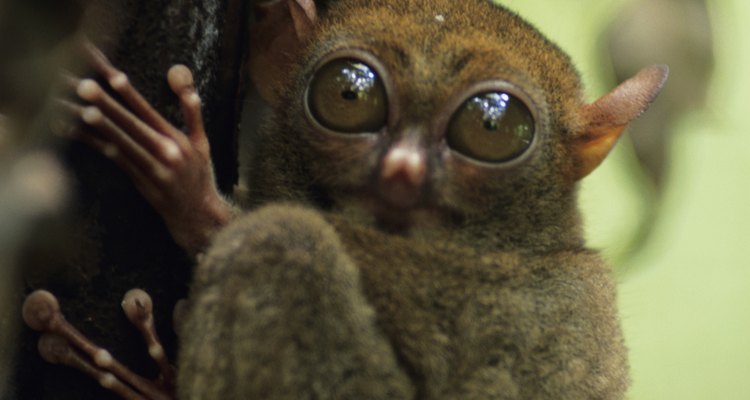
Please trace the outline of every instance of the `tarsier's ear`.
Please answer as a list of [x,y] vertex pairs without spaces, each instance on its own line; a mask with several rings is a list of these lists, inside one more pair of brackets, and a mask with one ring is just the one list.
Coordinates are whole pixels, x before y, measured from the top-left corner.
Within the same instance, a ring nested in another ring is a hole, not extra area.
[[656,65],[642,69],[638,74],[617,86],[614,90],[594,102],[582,108],[580,112],[585,124],[585,128],[582,134],[575,139],[573,151],[576,159],[575,180],[580,180],[594,170],[604,159],[613,147],[626,126],[646,110],[664,86],[668,75],[668,67],[664,65]]
[[277,95],[277,90],[283,82],[289,65],[298,57],[304,43],[310,36],[317,19],[317,14],[314,0],[274,0],[256,6],[256,22],[250,34],[250,56],[249,60],[250,76],[263,99],[271,104],[275,103]]

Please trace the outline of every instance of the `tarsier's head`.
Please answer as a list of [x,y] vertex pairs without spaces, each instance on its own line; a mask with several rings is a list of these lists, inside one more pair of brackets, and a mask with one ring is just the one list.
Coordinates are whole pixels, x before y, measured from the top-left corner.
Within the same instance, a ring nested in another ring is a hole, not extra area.
[[271,167],[258,169],[291,181],[272,185],[301,187],[302,195],[366,223],[414,235],[452,231],[458,226],[499,242],[525,246],[537,241],[547,248],[557,242],[570,245],[580,240],[574,185],[603,160],[628,122],[644,111],[665,83],[666,67],[650,67],[591,105],[584,103],[578,76],[567,56],[516,15],[486,0],[427,0],[335,1],[321,10],[321,2],[285,0],[268,9],[255,34],[254,81],[276,111],[276,127],[264,139],[270,142],[261,156]]

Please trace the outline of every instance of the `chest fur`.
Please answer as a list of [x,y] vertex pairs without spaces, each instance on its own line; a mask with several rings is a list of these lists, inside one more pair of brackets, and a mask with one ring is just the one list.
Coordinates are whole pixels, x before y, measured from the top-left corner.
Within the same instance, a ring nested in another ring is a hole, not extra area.
[[392,342],[403,363],[421,385],[427,398],[466,384],[478,376],[509,381],[509,387],[526,388],[529,382],[561,376],[570,377],[572,370],[585,363],[587,371],[599,364],[599,355],[584,351],[586,346],[598,346],[598,339],[589,321],[591,312],[601,317],[601,304],[608,304],[609,293],[590,289],[607,282],[602,264],[585,255],[559,255],[555,257],[528,257],[506,253],[482,255],[471,249],[436,244],[418,245],[401,238],[391,238],[385,246],[362,236],[347,234],[345,241],[348,253],[359,269],[365,295],[375,310],[380,327]]

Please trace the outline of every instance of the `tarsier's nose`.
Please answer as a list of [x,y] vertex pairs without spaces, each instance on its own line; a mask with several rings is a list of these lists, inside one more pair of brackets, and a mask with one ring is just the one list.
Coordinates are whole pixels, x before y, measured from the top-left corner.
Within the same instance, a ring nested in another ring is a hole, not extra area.
[[392,206],[403,208],[412,208],[419,202],[424,184],[427,170],[425,154],[423,150],[416,145],[407,143],[396,143],[386,153],[382,161],[378,185],[378,189],[383,199]]

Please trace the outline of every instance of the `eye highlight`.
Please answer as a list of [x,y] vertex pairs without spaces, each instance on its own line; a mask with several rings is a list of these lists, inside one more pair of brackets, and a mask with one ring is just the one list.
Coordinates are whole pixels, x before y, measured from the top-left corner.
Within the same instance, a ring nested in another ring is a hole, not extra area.
[[388,112],[386,91],[383,82],[374,69],[359,60],[347,59],[336,59],[325,64],[315,73],[308,88],[307,97],[307,106],[311,115],[321,125],[334,131],[345,133],[357,133],[376,132],[386,125]]
[[483,162],[498,163],[509,161],[523,154],[530,146],[533,140],[535,132],[535,125],[533,115],[527,106],[518,98],[506,92],[499,91],[480,93],[470,98],[462,104],[452,117],[447,127],[446,140],[449,147],[467,157]]

